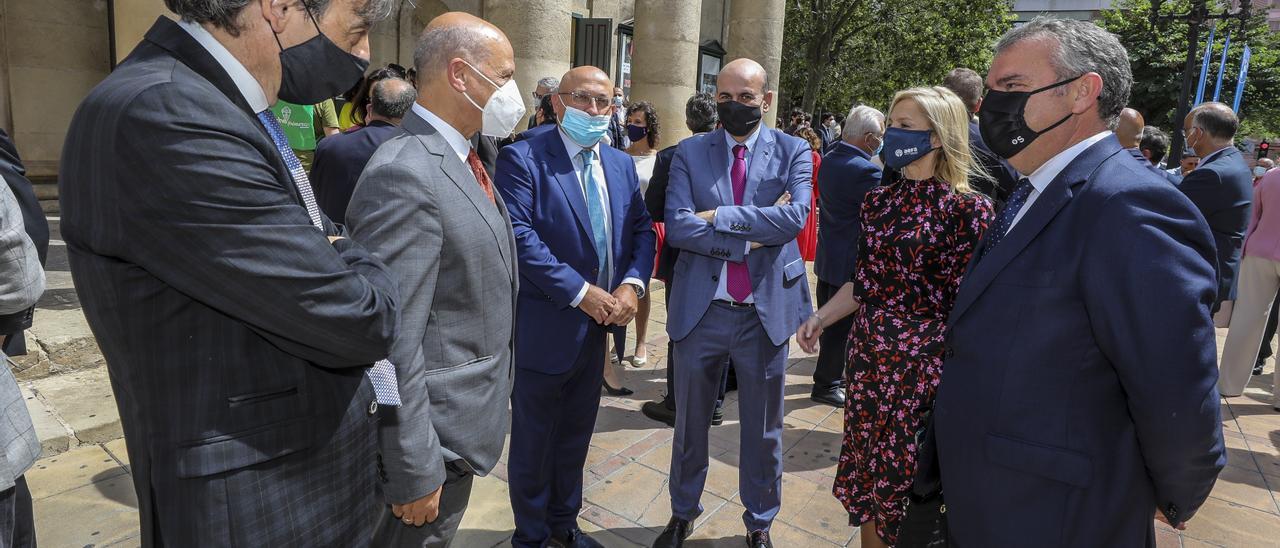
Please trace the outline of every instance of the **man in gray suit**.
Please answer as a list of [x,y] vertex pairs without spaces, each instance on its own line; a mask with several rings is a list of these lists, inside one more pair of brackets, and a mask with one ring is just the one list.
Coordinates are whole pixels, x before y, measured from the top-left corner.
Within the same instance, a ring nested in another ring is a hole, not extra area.
[[501,455],[509,419],[507,400],[511,394],[513,330],[516,288],[515,241],[503,201],[495,198],[492,184],[470,142],[476,133],[507,135],[524,116],[523,101],[511,80],[515,69],[512,48],[502,30],[466,13],[447,13],[430,22],[414,50],[419,88],[418,100],[402,121],[402,132],[382,145],[372,157],[360,179],[345,215],[353,236],[386,263],[398,281],[402,299],[400,331],[392,349],[403,404],[391,418],[385,409],[380,435],[379,475],[386,502],[374,539],[374,546],[449,546],[466,509],[474,475],[487,475]]
[[[9,547],[35,546],[32,500],[24,478],[25,472],[40,454],[40,445],[19,388],[5,359],[0,359],[0,439],[0,546]],[[36,247],[25,231],[21,209],[15,196],[6,184],[0,184],[0,314],[11,314],[31,308],[43,293],[45,281]]]

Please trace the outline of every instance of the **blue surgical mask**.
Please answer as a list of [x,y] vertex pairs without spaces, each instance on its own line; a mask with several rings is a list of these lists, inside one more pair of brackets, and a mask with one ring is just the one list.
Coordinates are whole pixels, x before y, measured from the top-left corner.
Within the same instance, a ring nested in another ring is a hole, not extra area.
[[881,154],[884,148],[885,141],[883,136],[878,137],[879,145],[872,154],[873,157],[878,156]]
[[593,147],[604,137],[610,126],[610,117],[606,115],[591,116],[582,110],[564,105],[561,98],[565,111],[560,123],[561,129],[577,144],[585,148]]
[[934,150],[931,144],[932,130],[913,130],[891,127],[885,133],[881,148],[883,149],[883,159],[886,166],[899,171]]

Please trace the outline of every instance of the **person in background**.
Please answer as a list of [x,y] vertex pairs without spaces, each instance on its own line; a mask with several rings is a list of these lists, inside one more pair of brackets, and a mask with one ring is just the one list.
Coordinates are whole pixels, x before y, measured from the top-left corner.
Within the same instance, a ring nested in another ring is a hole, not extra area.
[[708,467],[708,439],[713,410],[729,361],[738,372],[740,418],[740,489],[747,547],[772,548],[770,529],[781,505],[783,404],[789,338],[812,311],[805,266],[795,242],[809,212],[812,181],[812,153],[808,143],[761,124],[762,118],[775,100],[768,73],[758,62],[743,57],[726,64],[717,76],[717,109],[723,129],[682,141],[673,160],[665,210],[668,241],[682,250],[668,318],[668,333],[675,342],[677,411],[670,478],[672,517],[653,545],[657,548],[682,546],[703,508],[701,503]]
[[[1254,190],[1252,214],[1240,270],[1238,298],[1232,312],[1230,326],[1221,357],[1219,386],[1235,387],[1248,385],[1249,375],[1260,375],[1264,358],[1260,356],[1260,345],[1270,351],[1270,339],[1275,336],[1274,314],[1280,282],[1280,170],[1272,170],[1263,176]],[[1280,412],[1280,381],[1278,372],[1273,381],[1272,408]]]
[[1138,147],[1143,159],[1156,169],[1156,173],[1175,186],[1181,183],[1181,176],[1160,167],[1169,149],[1170,141],[1168,134],[1153,126],[1145,126],[1142,131],[1140,142]]
[[310,106],[351,88],[368,69],[368,30],[393,8],[393,0],[245,2],[241,0],[165,0],[164,5],[182,20],[158,17],[142,41],[85,99],[70,122],[58,176],[62,228],[77,296],[105,358],[128,449],[143,546],[355,546],[369,543],[380,505],[377,493],[378,409],[400,404],[393,363],[386,362],[399,326],[399,289],[390,271],[319,210],[308,179],[269,107],[279,99]]
[[[916,469],[916,437],[933,402],[942,368],[945,326],[967,264],[994,215],[992,200],[968,186],[969,179],[983,176],[973,161],[968,132],[969,112],[959,97],[945,87],[905,89],[894,96],[884,137],[887,165],[900,171],[903,177],[893,184],[868,191],[861,210],[857,265],[852,279],[798,329],[797,339],[803,349],[812,353],[826,327],[854,313],[848,348],[848,385],[844,435],[833,493],[849,513],[851,525],[860,526],[861,546],[869,548],[895,545]],[[922,235],[904,239],[903,234]]]
[[[50,237],[49,225],[31,182],[26,176],[26,171],[15,145],[5,131],[0,128],[0,178],[15,197],[23,222],[24,230],[33,243],[42,266],[46,263]],[[25,355],[27,351],[24,332],[31,327],[34,316],[34,306],[27,309],[9,314],[0,314],[0,351],[9,356]]]
[[1138,163],[1162,178],[1168,180],[1164,171],[1151,162],[1147,156],[1149,152],[1144,152],[1141,148],[1144,131],[1146,127],[1144,118],[1140,112],[1131,108],[1125,108],[1121,112],[1118,122],[1114,131],[1121,145]]
[[[865,196],[879,185],[882,176],[880,167],[870,160],[879,154],[884,143],[885,119],[882,113],[869,106],[859,105],[851,110],[845,121],[842,138],[824,158],[825,166],[818,177],[820,226],[814,270],[817,279],[816,300],[820,308],[833,298],[841,287],[852,280],[861,237],[860,218]],[[846,349],[853,322],[852,316],[841,319],[830,318],[830,323],[820,334],[817,363],[813,375],[811,400],[839,408],[845,407]]]
[[[1004,204],[1013,188],[1021,176],[1006,160],[993,153],[984,140],[979,125],[977,114],[982,104],[983,84],[981,76],[971,69],[958,66],[944,77],[942,85],[956,94],[961,100],[972,116],[969,126],[970,147],[975,161],[990,177],[976,177],[969,181],[973,188],[992,198],[997,210]],[[893,170],[885,170],[887,179]]]
[[[665,218],[665,204],[672,162],[678,149],[678,144],[664,149],[658,153],[652,177],[645,198],[646,206],[655,221],[655,228],[662,237],[654,277],[663,281],[665,285],[664,298],[669,309],[675,283],[674,270],[681,251],[665,240],[665,227],[658,229]],[[669,339],[667,345],[666,392],[662,400],[645,402],[641,409],[645,416],[674,428],[676,418],[675,371],[678,366],[675,362],[674,342]],[[707,93],[697,93],[686,101],[685,122],[693,137],[714,131],[718,124],[717,104],[714,96]],[[713,426],[723,424],[723,403],[726,392],[728,370],[722,384],[710,422]]]
[[[661,134],[661,128],[657,112],[651,103],[642,101],[633,104],[626,109],[626,115],[628,138],[632,145],[625,151],[634,159],[642,196],[647,193],[657,159],[657,148]],[[636,345],[630,361],[634,367],[642,367],[648,363],[647,335],[651,303],[648,293],[639,302],[635,320],[636,328]],[[656,246],[660,249],[664,243],[664,234],[660,225],[655,223]],[[606,375],[607,384],[622,387],[621,379],[612,380]],[[616,355],[618,360],[624,359],[620,347]],[[625,333],[617,345],[625,344]]]
[[[1197,106],[1185,117],[1184,130],[1188,146],[1196,151],[1201,160],[1195,169],[1184,177],[1179,188],[1195,205],[1212,230],[1217,251],[1218,287],[1217,302],[1213,309],[1216,314],[1224,302],[1234,300],[1234,291],[1246,229],[1249,223],[1250,206],[1252,198],[1252,176],[1240,152],[1232,143],[1240,121],[1229,106],[1221,103],[1209,102]],[[1239,378],[1226,378],[1219,388],[1224,396],[1238,396],[1244,387]]]
[[[532,129],[542,124],[547,123],[547,117],[538,115],[542,112],[542,105],[545,103],[550,110],[550,103],[548,98],[553,95],[559,84],[559,79],[555,77],[550,76],[539,79],[535,88],[531,93],[531,98],[533,99],[532,108],[534,112],[530,117],[527,129]],[[554,116],[549,122],[554,123]]]
[[517,313],[515,376],[508,472],[516,529],[512,542],[517,548],[554,545],[589,548],[601,545],[579,529],[584,466],[600,403],[607,334],[631,322],[653,271],[655,237],[630,157],[602,142],[612,119],[611,79],[598,68],[582,65],[564,74],[553,103],[559,122],[559,131],[546,131],[501,149],[495,184],[507,204],[517,243],[520,286]]
[[1266,173],[1275,167],[1274,161],[1269,158],[1261,158],[1257,160],[1253,169],[1254,182],[1255,188]]
[[806,141],[810,146],[812,152],[813,172],[813,191],[811,195],[811,203],[804,227],[798,236],[797,240],[802,258],[806,261],[811,261],[815,260],[818,235],[818,197],[820,191],[817,184],[822,158],[821,152],[823,144],[818,131],[807,127],[797,131],[794,135]]
[[[1275,299],[1270,311],[1259,348],[1258,354],[1252,370],[1254,376],[1262,375],[1266,361],[1272,357],[1274,353],[1271,342],[1277,332],[1277,328],[1280,323],[1280,299]],[[1264,167],[1264,175],[1273,168],[1274,164],[1270,158],[1263,158],[1258,160],[1254,172],[1256,177],[1258,173],[1258,167]],[[1264,177],[1258,177],[1254,181],[1254,207],[1259,207],[1258,187]],[[1246,249],[1248,246],[1248,241],[1252,236],[1246,236]]]
[[840,130],[834,114],[829,112],[824,112],[820,119],[820,125],[817,130],[822,142],[820,150],[824,155],[831,146],[840,139]]
[[300,161],[304,170],[309,170],[313,162],[315,149],[319,140],[339,132],[339,122],[331,98],[312,105],[301,105],[281,100],[270,108],[276,116],[295,155]]
[[797,107],[791,110],[787,118],[788,122],[784,132],[788,135],[794,135],[795,131],[796,131],[804,126],[805,113],[801,108]]
[[417,91],[408,81],[400,78],[381,78],[370,87],[370,99],[363,115],[359,118],[363,124],[352,130],[321,140],[317,145],[314,162],[309,174],[321,212],[334,221],[345,223],[348,203],[364,168],[379,146],[399,132],[398,125],[414,103]]
[[537,123],[530,128],[515,135],[498,141],[497,146],[499,150],[513,143],[529,139],[541,132],[554,130],[557,126],[557,121],[552,102],[555,93],[542,96],[531,119]]
[[374,70],[356,86],[347,101],[339,111],[339,126],[342,131],[347,131],[354,127],[365,125],[365,118],[371,99],[371,89],[377,82],[389,78],[395,78],[408,81],[413,85],[413,81],[409,79],[408,70],[397,64],[391,63],[385,67]]
[[612,97],[612,105],[614,113],[610,119],[610,123],[606,137],[606,143],[619,150],[625,151],[631,143],[627,135],[626,124],[626,101],[624,91],[622,87],[614,87]]
[[958,546],[1155,547],[1155,518],[1180,529],[1205,502],[1226,459],[1216,381],[1215,336],[1210,311],[1215,299],[1214,246],[1208,226],[1187,197],[1135,162],[1109,131],[1129,99],[1132,78],[1128,53],[1116,36],[1088,21],[1039,18],[1008,30],[996,44],[979,117],[986,143],[1025,176],[981,242],[958,290],[940,349],[945,359],[914,493],[924,496],[940,478],[949,538]]
[[[41,447],[21,390],[16,382],[4,352],[0,352],[0,407],[3,411],[3,418],[0,422],[0,530],[0,546],[16,548],[32,548],[36,546],[36,539],[32,497],[24,475],[40,455]],[[45,278],[39,252],[27,232],[20,204],[8,185],[0,185],[0,257],[5,257],[0,263],[0,315],[22,314],[33,307],[45,291]],[[13,174],[0,171],[0,176],[7,178]],[[8,138],[0,132],[0,139]]]

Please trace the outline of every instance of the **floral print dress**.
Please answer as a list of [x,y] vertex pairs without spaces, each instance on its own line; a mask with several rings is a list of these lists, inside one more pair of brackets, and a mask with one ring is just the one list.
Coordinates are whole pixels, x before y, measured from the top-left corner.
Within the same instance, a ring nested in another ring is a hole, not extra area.
[[844,437],[833,492],[849,512],[852,525],[874,521],[877,535],[894,545],[916,466],[916,433],[922,426],[923,415],[932,405],[942,370],[945,323],[970,257],[994,215],[992,203],[983,195],[953,193],[948,183],[934,179],[923,181],[903,180],[869,191],[861,211],[861,240],[854,278],[854,295],[862,302],[851,327],[846,375],[847,399],[845,408]]

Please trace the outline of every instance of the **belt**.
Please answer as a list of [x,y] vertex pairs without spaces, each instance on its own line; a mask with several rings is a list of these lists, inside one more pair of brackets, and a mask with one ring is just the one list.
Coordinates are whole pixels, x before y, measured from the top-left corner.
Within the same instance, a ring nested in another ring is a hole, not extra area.
[[716,303],[734,308],[754,308],[756,304],[752,303],[741,303],[733,301],[716,299],[712,302]]

